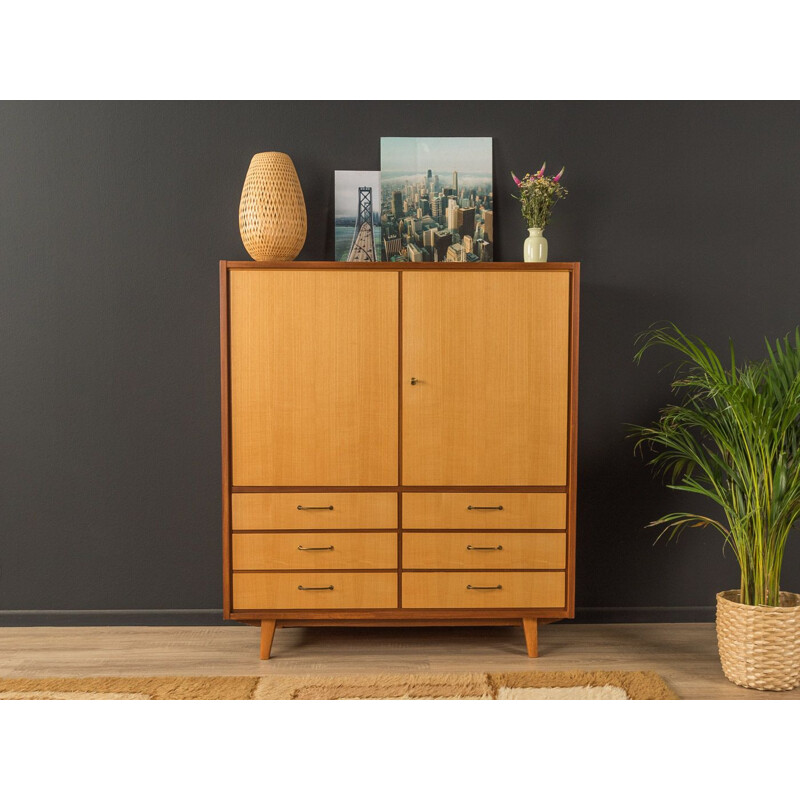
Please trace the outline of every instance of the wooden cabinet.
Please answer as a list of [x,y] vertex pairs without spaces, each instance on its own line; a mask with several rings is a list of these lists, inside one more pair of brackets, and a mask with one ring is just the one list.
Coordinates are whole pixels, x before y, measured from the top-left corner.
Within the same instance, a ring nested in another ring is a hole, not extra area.
[[283,624],[467,624],[518,621],[525,630],[529,655],[536,655],[538,623],[574,616],[578,267],[577,263],[434,265],[382,263],[353,267],[332,263],[222,262],[220,271],[222,392],[224,617],[262,625],[262,657],[269,657],[273,631]]

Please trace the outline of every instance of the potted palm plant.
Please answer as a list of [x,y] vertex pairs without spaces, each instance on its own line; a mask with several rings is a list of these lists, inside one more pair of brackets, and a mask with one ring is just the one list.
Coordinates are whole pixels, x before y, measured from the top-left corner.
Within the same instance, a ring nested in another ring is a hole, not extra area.
[[669,488],[705,497],[715,502],[719,513],[709,517],[690,511],[674,511],[649,524],[663,527],[662,535],[673,537],[689,527],[709,527],[719,532],[736,557],[741,571],[740,588],[717,593],[717,634],[722,667],[727,678],[736,684],[757,689],[788,690],[800,684],[800,594],[780,591],[780,577],[787,537],[800,515],[800,330],[767,348],[767,356],[760,361],[737,364],[731,342],[729,364],[725,364],[709,345],[670,324],[650,329],[637,338],[636,364],[651,347],[662,345],[679,354],[677,370],[671,385],[676,400],[661,411],[658,420],[650,426],[631,426],[637,450],[648,449],[650,463],[667,478]]

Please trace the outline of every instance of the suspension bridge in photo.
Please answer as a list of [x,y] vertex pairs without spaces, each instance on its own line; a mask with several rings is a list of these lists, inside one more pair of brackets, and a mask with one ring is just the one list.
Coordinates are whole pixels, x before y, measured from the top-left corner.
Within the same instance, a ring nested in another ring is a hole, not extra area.
[[374,239],[372,193],[371,187],[358,187],[358,212],[353,239],[347,261],[354,262],[377,261]]

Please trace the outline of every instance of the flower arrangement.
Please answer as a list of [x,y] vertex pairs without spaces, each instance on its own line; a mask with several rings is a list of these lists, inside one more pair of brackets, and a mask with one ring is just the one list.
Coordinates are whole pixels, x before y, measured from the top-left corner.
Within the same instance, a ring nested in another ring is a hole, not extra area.
[[527,223],[529,228],[539,228],[543,230],[549,222],[553,207],[557,201],[566,197],[568,193],[567,189],[559,183],[565,171],[563,167],[557,175],[550,177],[544,175],[546,161],[539,170],[533,174],[526,173],[521,180],[512,171],[511,174],[521,194],[511,196],[520,201],[522,214]]

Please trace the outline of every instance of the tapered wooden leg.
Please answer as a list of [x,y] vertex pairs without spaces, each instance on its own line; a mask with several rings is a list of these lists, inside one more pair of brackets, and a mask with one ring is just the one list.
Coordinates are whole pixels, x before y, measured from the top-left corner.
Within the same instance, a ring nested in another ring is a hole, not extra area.
[[276,624],[276,620],[272,619],[268,620],[266,619],[261,621],[260,660],[269,660]]
[[526,642],[528,658],[534,658],[538,657],[538,620],[535,618],[522,618],[523,626]]

